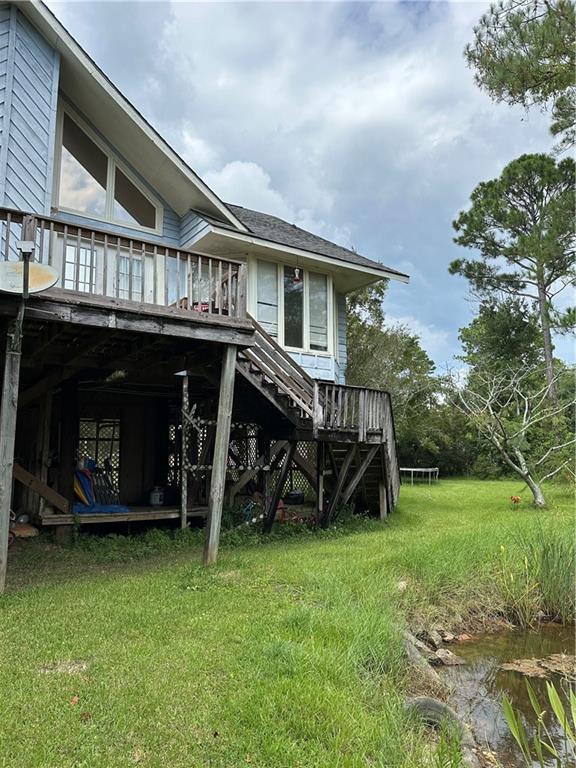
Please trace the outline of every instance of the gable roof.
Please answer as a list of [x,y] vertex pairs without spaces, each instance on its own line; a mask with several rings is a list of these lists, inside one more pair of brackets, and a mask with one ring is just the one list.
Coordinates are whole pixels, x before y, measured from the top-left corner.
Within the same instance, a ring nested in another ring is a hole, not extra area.
[[244,227],[217,196],[185,162],[109,79],[41,0],[22,0],[16,3],[18,8],[60,54],[60,87],[70,100],[113,145],[129,163],[153,183],[154,188],[181,217],[191,208],[219,217],[244,231]]
[[235,215],[253,234],[262,239],[342,261],[347,263],[382,271],[391,276],[396,275],[401,279],[408,279],[407,275],[396,270],[389,268],[378,262],[365,257],[352,250],[336,244],[286,221],[274,216],[236,205],[227,203],[227,206]]

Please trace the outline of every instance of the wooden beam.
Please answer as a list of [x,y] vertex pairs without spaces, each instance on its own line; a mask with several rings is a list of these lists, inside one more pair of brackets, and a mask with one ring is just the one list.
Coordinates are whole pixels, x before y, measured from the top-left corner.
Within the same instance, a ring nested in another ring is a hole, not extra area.
[[188,490],[188,433],[190,428],[185,417],[189,412],[189,403],[188,386],[189,384],[188,373],[182,377],[182,400],[181,407],[182,411],[181,428],[181,493],[180,516],[180,527],[185,528],[187,524]]
[[379,483],[379,513],[381,521],[386,521],[388,513],[387,492],[385,483],[382,479]]
[[266,534],[271,531],[275,518],[276,512],[282,493],[292,462],[296,449],[297,443],[291,440],[285,454],[278,481],[269,501],[263,525],[263,530]]
[[315,491],[317,488],[316,467],[309,462],[296,451],[294,458],[294,462]]
[[342,493],[342,504],[346,505],[359,483],[363,478],[366,471],[374,458],[379,451],[380,446],[376,445],[370,447],[364,458],[359,464],[347,487]]
[[22,300],[16,318],[10,323],[6,339],[6,348],[2,387],[2,398],[0,406],[0,594],[4,592],[7,565],[10,516],[12,493],[12,483],[15,441],[22,342],[22,335],[24,312],[24,303]]
[[217,420],[215,438],[206,533],[203,561],[206,566],[216,562],[218,550],[223,502],[224,498],[230,429],[232,413],[235,375],[236,347],[228,344],[224,350],[221,374]]
[[59,400],[60,404],[60,427],[59,450],[58,479],[58,490],[72,505],[74,500],[74,474],[77,458],[79,427],[78,398],[77,384],[76,380],[69,380],[64,383],[61,391]]
[[345,457],[341,467],[336,476],[329,502],[326,506],[321,523],[322,527],[326,528],[333,516],[337,506],[340,501],[341,494],[349,471],[356,454],[357,448],[357,444],[353,444],[349,449]]
[[13,469],[13,478],[39,495],[45,500],[65,514],[70,513],[70,505],[67,499],[40,479],[29,472],[18,464],[14,462]]

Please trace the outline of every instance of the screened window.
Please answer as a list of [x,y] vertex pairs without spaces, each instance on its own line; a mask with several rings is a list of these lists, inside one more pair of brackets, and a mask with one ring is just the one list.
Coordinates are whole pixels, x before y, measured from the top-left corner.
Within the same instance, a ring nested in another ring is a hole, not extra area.
[[62,121],[62,138],[58,200],[58,205],[62,208],[97,218],[113,221],[124,225],[155,230],[159,227],[159,209],[124,171],[120,169],[114,157],[100,146],[68,113],[64,111]]
[[328,347],[328,297],[327,276],[310,272],[309,277],[309,302],[310,334],[310,350],[327,351]]
[[273,263],[259,261],[257,271],[257,319],[268,334],[275,338],[278,336],[278,287],[277,266]]

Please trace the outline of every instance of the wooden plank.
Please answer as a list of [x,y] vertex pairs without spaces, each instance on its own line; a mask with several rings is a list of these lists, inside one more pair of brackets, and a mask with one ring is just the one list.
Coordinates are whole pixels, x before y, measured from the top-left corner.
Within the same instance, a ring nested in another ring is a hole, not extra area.
[[379,513],[381,521],[386,521],[388,513],[387,494],[385,482],[380,480],[379,485]]
[[7,564],[10,515],[12,492],[12,482],[17,415],[24,308],[24,301],[19,308],[18,315],[10,325],[7,334],[2,389],[2,398],[0,406],[0,594],[4,593]]
[[263,531],[268,534],[271,530],[275,519],[277,509],[288,474],[290,469],[297,445],[296,441],[290,441],[287,449],[285,455],[278,480],[268,504],[263,525]]
[[380,445],[374,445],[369,448],[367,453],[364,458],[360,463],[346,488],[342,493],[342,504],[347,504],[348,502],[372,461],[380,449]]
[[317,521],[322,521],[324,504],[324,486],[325,464],[325,458],[326,448],[325,444],[320,442],[316,444],[316,517]]
[[220,384],[218,410],[209,498],[209,505],[203,561],[206,566],[216,562],[218,550],[222,511],[225,489],[226,473],[234,390],[236,354],[236,348],[229,344],[224,350]]
[[[65,514],[44,514],[41,521],[43,527],[51,527],[76,524],[82,525],[103,523],[149,521],[171,519],[178,519],[180,515],[180,507],[164,507],[160,508],[140,507],[130,507],[128,513],[109,513],[104,514],[94,513],[87,513],[79,515]],[[188,517],[205,517],[207,513],[207,506],[190,506],[187,511]]]
[[357,444],[352,444],[345,457],[342,465],[338,473],[335,477],[335,481],[329,501],[325,509],[321,523],[324,528],[328,527],[330,521],[333,517],[341,496],[342,491],[347,478],[348,473],[356,454],[357,448]]
[[67,499],[40,479],[25,469],[17,463],[13,464],[13,478],[39,495],[46,501],[66,515],[70,510],[70,505]]

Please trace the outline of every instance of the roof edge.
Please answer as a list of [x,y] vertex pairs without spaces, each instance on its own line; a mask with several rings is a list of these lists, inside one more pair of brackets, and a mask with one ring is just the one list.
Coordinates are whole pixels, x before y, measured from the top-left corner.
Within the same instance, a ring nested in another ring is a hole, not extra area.
[[117,87],[68,31],[51,10],[40,0],[16,0],[13,4],[21,10],[35,26],[39,26],[39,20],[49,28],[54,37],[50,38],[43,29],[39,30],[57,50],[67,52],[78,60],[83,67],[99,84],[147,137],[178,169],[217,210],[236,227],[242,231],[249,231],[227,206],[168,143]]

